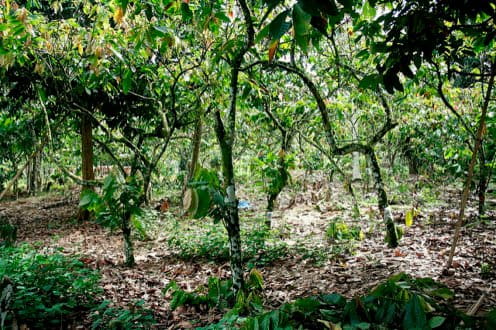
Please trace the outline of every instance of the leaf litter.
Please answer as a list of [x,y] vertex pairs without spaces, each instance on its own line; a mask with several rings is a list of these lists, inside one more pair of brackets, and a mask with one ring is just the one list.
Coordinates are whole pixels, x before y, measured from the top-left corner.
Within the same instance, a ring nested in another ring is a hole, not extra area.
[[[305,245],[316,250],[341,244],[329,240],[325,233],[330,221],[337,220],[362,227],[365,238],[355,243],[352,253],[343,252],[324,258],[324,262],[317,263],[301,254],[295,253],[273,263],[259,268],[264,278],[264,295],[266,308],[271,309],[301,297],[322,293],[336,292],[348,297],[364,294],[395,273],[406,272],[417,277],[430,277],[445,284],[455,292],[453,306],[466,312],[486,292],[485,300],[478,313],[484,313],[496,306],[496,258],[495,213],[491,208],[483,221],[476,217],[476,203],[474,199],[467,211],[468,225],[464,227],[453,264],[453,270],[449,276],[441,275],[448,256],[456,219],[459,196],[458,189],[446,188],[436,205],[425,204],[410,226],[405,226],[405,217],[411,205],[392,205],[395,221],[405,231],[398,248],[389,250],[384,241],[383,228],[373,201],[373,194],[363,194],[359,217],[352,215],[351,200],[340,184],[321,184],[317,181],[298,191],[288,191],[281,195],[279,208],[273,214],[273,224],[288,246]],[[205,307],[181,307],[172,312],[169,307],[170,296],[162,294],[162,289],[173,279],[183,289],[192,291],[206,283],[209,277],[230,278],[230,268],[228,262],[216,263],[203,260],[183,260],[167,247],[168,232],[158,231],[153,240],[135,242],[136,267],[131,269],[123,266],[121,233],[107,230],[92,222],[77,223],[77,192],[73,190],[68,197],[57,195],[25,198],[0,204],[0,215],[18,225],[18,242],[33,243],[42,250],[49,252],[58,250],[67,255],[76,255],[91,268],[99,269],[102,275],[101,285],[104,290],[104,297],[117,306],[126,307],[143,298],[147,307],[152,309],[159,323],[156,328],[185,329],[216,322],[223,316],[220,311]],[[247,189],[240,189],[240,196],[251,203],[251,209],[241,211],[242,222],[264,215],[265,198]],[[159,220],[165,223],[172,217],[178,217],[179,211],[172,206]],[[483,272],[485,265],[491,271]],[[80,320],[84,328],[86,321]]]

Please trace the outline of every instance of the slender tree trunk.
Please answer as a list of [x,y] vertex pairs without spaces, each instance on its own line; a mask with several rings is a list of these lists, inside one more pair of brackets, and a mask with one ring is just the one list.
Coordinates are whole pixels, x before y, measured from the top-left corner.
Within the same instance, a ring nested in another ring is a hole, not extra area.
[[398,246],[398,239],[396,230],[391,212],[389,208],[387,196],[382,179],[382,177],[377,159],[374,150],[370,147],[368,150],[367,155],[369,159],[375,184],[375,188],[377,192],[378,198],[378,206],[379,210],[383,217],[387,232],[387,236],[386,237],[389,247],[393,248]]
[[287,141],[287,137],[283,135],[283,139],[281,149],[279,153],[278,163],[277,164],[279,176],[281,181],[279,185],[275,191],[271,192],[268,196],[267,210],[267,214],[266,218],[265,225],[270,229],[272,225],[272,213],[275,207],[275,203],[278,197],[282,191],[287,185],[289,179],[289,175],[286,160],[286,154],[288,151],[290,142]]
[[232,152],[232,138],[227,137],[219,112],[216,112],[216,133],[221,151],[222,167],[224,182],[226,189],[227,198],[226,209],[226,216],[224,220],[224,224],[228,233],[230,248],[230,260],[233,283],[233,288],[236,293],[240,291],[244,287],[243,268],[241,245],[240,229],[238,209],[238,201],[236,197],[234,172]]
[[131,236],[131,213],[127,211],[122,219],[122,229],[124,242],[124,246],[125,264],[128,267],[132,267],[135,265],[134,252],[133,244]]
[[[92,127],[91,116],[84,114],[81,117],[81,134],[82,166],[82,179],[86,181],[87,180],[95,180],[93,165],[93,148]],[[80,209],[78,217],[79,221],[85,221],[89,219],[90,215],[89,211],[87,210]],[[93,186],[85,185],[82,188],[82,193],[87,190],[94,190]]]
[[191,158],[188,171],[187,178],[183,187],[182,192],[183,196],[187,188],[188,183],[193,179],[196,172],[199,166],[199,159],[201,143],[203,130],[203,125],[202,114],[199,112],[197,120],[195,124],[195,128],[193,137]]
[[478,210],[479,216],[483,216],[485,213],[485,200],[488,183],[489,175],[489,169],[486,165],[486,159],[483,150],[479,154],[479,160],[480,174],[478,188]]
[[352,180],[353,182],[357,181],[361,181],[362,179],[360,165],[360,154],[357,152],[353,152],[352,155]]
[[492,94],[496,72],[496,65],[493,60],[491,71],[486,94],[484,100],[484,105],[483,103],[481,114],[478,125],[475,142],[464,188],[460,205],[460,209],[457,221],[455,227],[455,231],[446,267],[443,272],[445,272],[451,267],[454,255],[461,230],[461,227],[464,221],[465,209],[468,198],[478,152],[481,147],[486,127],[485,123],[487,111],[488,109]]

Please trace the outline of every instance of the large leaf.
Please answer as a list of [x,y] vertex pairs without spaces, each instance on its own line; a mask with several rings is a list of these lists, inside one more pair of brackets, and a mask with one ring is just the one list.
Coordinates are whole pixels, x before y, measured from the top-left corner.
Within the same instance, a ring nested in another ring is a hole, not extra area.
[[274,40],[269,46],[268,54],[269,60],[270,61],[272,61],[274,57],[279,44],[279,40]]
[[205,217],[209,212],[212,202],[212,201],[211,197],[207,189],[204,189],[198,188],[196,189],[195,189],[198,200],[196,209],[193,214],[192,212],[193,218],[199,219]]
[[296,4],[293,8],[293,23],[295,35],[295,40],[298,46],[306,53],[308,48],[309,40],[309,33],[311,16],[307,13],[301,8],[300,4]]
[[407,303],[405,307],[405,313],[403,321],[403,327],[406,329],[427,329],[429,328],[427,320],[425,311],[422,307],[422,303],[419,296],[414,294]]
[[291,25],[290,23],[286,22],[286,18],[288,17],[290,11],[288,10],[287,10],[280,13],[269,25],[269,32],[270,36],[273,41],[278,40],[288,31]]

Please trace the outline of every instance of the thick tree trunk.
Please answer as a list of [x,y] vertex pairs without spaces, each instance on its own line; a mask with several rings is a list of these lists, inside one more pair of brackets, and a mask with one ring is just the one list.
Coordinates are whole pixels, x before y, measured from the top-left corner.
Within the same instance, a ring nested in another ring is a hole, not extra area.
[[[82,167],[82,179],[86,181],[93,180],[95,179],[93,165],[93,146],[92,127],[91,116],[84,114],[81,117],[81,135]],[[85,221],[89,219],[90,215],[89,211],[80,209],[78,217],[79,221]],[[82,188],[82,193],[86,190],[94,190],[93,186],[85,185]]]

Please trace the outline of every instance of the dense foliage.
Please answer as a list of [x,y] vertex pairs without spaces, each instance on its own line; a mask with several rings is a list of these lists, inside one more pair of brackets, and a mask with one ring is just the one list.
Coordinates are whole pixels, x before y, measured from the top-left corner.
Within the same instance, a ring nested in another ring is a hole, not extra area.
[[[224,290],[232,291],[225,305],[234,306],[237,297],[248,296],[247,270],[268,265],[295,254],[322,264],[342,253],[352,253],[355,244],[366,237],[361,226],[329,219],[324,246],[314,250],[297,241],[291,246],[282,241],[273,216],[283,198],[288,199],[287,210],[297,203],[298,194],[294,190],[306,191],[307,179],[317,171],[326,178],[324,185],[315,183],[314,191],[327,190],[326,202],[332,201],[330,185],[338,182],[350,196],[353,220],[368,220],[360,212],[361,203],[367,204],[371,228],[377,222],[388,248],[400,247],[403,231],[391,205],[404,203],[407,228],[419,214],[423,199],[432,198],[432,187],[441,184],[463,189],[446,272],[450,270],[470,197],[477,196],[478,216],[484,219],[496,161],[496,109],[494,93],[496,74],[496,1],[312,0],[164,0],[159,1],[95,0],[25,1],[0,0],[0,199],[70,189],[73,183],[81,187],[78,220],[91,220],[122,235],[126,267],[136,266],[134,239],[149,238],[143,219],[156,199],[162,198],[158,210],[174,214],[176,224],[165,243],[179,258],[230,262],[231,282],[221,282]],[[310,298],[246,321],[246,327],[316,327],[315,319],[325,326],[373,327],[380,319],[383,326],[414,328],[457,325],[464,318],[439,307],[421,291],[433,284],[401,276],[392,279],[368,296],[349,301],[337,296]],[[97,276],[76,260],[56,253],[43,255],[26,248],[14,249],[18,225],[0,220],[1,258],[0,276],[7,275],[16,285],[13,312],[37,328],[94,307],[98,295]],[[115,327],[153,320],[139,303],[135,312],[116,310],[103,303],[94,314],[97,328],[115,320]],[[265,218],[254,220],[239,211],[252,206],[249,201],[239,201],[239,195],[263,196]],[[176,288],[175,301],[213,304],[210,294],[187,296]],[[198,231],[188,231],[186,218],[194,219]],[[311,195],[316,210],[321,196]],[[410,201],[404,197],[413,181]],[[210,291],[221,283],[212,281]]]

